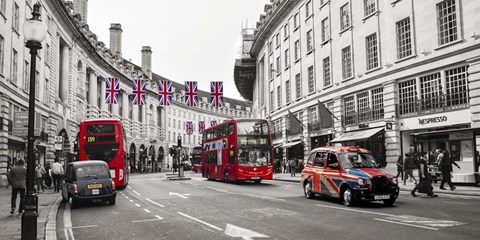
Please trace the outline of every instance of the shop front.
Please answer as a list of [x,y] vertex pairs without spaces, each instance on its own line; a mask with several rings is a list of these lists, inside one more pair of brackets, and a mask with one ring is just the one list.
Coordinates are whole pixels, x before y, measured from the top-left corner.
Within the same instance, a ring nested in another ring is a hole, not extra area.
[[325,134],[323,135],[313,136],[310,138],[311,148],[309,149],[314,149],[320,147],[329,146],[331,140],[333,140],[333,135],[331,134]]
[[401,136],[402,155],[408,152],[413,151],[422,154],[429,153],[435,156],[437,149],[445,150],[449,152],[451,157],[460,167],[460,169],[453,167],[452,182],[474,184],[479,184],[480,180],[478,176],[480,143],[480,128],[470,128],[470,118],[471,114],[469,109],[465,109],[458,111],[441,113],[437,114],[407,118],[399,120],[400,126]]
[[332,144],[338,144],[342,146],[357,146],[369,150],[374,156],[377,162],[381,167],[385,167],[387,163],[386,160],[386,155],[384,130],[384,127],[374,128],[355,131],[347,132],[329,142]]

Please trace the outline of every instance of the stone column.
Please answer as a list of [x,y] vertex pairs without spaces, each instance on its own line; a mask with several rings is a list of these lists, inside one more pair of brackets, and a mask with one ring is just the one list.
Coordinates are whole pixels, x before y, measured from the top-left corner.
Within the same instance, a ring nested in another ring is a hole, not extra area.
[[342,120],[342,110],[343,110],[342,106],[342,102],[340,97],[336,97],[332,100],[334,101],[333,106],[333,110],[332,114],[337,118],[332,119],[334,120],[333,126],[334,125],[333,139],[334,138],[338,137],[343,133]]
[[62,60],[62,65],[61,69],[62,69],[60,82],[61,81],[62,81],[61,86],[62,86],[61,91],[61,99],[63,103],[68,104],[69,84],[69,47],[70,46],[66,45],[62,46],[61,50]]
[[480,57],[474,57],[476,58],[468,59],[467,61],[469,65],[468,69],[469,79],[469,89],[470,100],[471,122],[471,127],[474,128],[480,127]]
[[88,119],[97,118],[98,116],[97,97],[97,77],[96,75],[92,70],[89,74],[89,89],[88,104],[87,109],[88,109],[87,113],[87,117]]
[[114,118],[118,118],[120,117],[119,114],[119,104],[123,104],[119,102],[120,103],[114,104],[112,104],[112,114]]
[[121,113],[123,118],[126,119],[128,119],[129,111],[130,108],[132,107],[129,102],[128,94],[125,92],[121,93],[119,93],[123,95],[122,102],[121,104],[123,105],[122,113]]
[[3,127],[0,130],[0,187],[3,187],[7,185],[7,180],[6,173],[7,175],[8,154],[8,122],[9,118],[8,113],[8,105],[7,98],[9,97],[3,94],[0,94],[0,114]]
[[106,103],[105,102],[105,93],[106,91],[105,80],[104,78],[100,78],[100,85],[101,89],[100,96],[100,118],[108,118],[109,116],[109,115]]
[[386,160],[387,163],[395,163],[398,159],[401,154],[400,143],[400,134],[398,122],[398,116],[396,116],[396,101],[397,97],[396,84],[395,80],[386,81],[383,85],[384,89],[383,91],[384,111],[384,119],[394,119],[394,123],[391,130],[385,129],[385,134]]

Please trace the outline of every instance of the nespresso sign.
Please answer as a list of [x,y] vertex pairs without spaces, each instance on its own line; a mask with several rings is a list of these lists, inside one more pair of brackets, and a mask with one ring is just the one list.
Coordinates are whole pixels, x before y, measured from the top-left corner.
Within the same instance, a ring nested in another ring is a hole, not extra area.
[[422,125],[430,124],[435,123],[446,122],[448,120],[447,116],[437,116],[439,117],[422,118],[418,118],[419,124]]

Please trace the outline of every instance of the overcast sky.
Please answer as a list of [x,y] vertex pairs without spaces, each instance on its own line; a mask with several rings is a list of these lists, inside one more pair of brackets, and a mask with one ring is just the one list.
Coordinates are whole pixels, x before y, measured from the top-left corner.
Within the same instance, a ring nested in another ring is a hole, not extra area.
[[224,96],[242,99],[235,86],[233,78],[233,69],[235,60],[238,56],[238,51],[241,41],[241,33],[242,23],[254,26],[263,10],[264,4],[271,2],[268,0],[97,0],[88,2],[88,17],[87,21],[91,30],[98,36],[100,40],[109,45],[109,31],[110,23],[121,23],[123,32],[122,39],[122,56],[126,59],[130,59],[136,64],[141,66],[141,46],[151,46],[153,54],[152,59],[152,71],[172,80],[183,84],[184,81],[198,81],[200,90],[210,91],[209,86],[210,81],[224,81]]

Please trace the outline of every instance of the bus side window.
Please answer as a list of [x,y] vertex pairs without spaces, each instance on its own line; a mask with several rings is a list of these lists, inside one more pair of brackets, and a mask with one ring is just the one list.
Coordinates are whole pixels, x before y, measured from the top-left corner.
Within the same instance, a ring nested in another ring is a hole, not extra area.
[[232,123],[228,124],[228,135],[229,135],[233,134],[234,130],[234,125],[235,124]]

